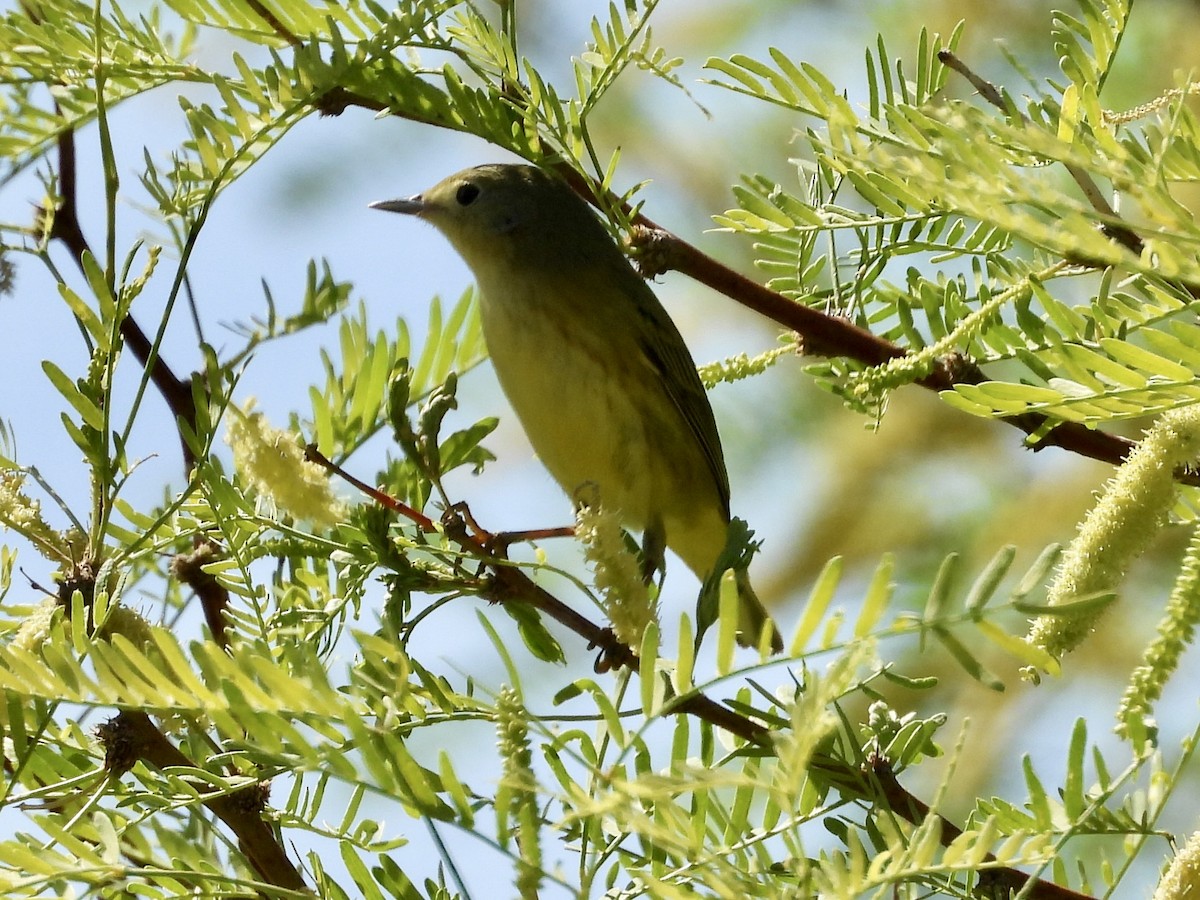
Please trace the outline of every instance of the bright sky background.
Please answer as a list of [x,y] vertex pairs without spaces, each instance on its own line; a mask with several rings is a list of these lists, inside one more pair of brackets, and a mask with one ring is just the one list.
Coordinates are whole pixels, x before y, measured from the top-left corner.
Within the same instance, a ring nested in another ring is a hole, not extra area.
[[[367,302],[374,326],[388,328],[399,314],[408,319],[414,338],[423,333],[426,304],[435,293],[452,303],[470,282],[469,272],[437,232],[421,223],[367,209],[370,201],[410,195],[463,167],[506,157],[477,140],[351,110],[339,118],[308,118],[218,202],[190,267],[206,339],[219,350],[236,351],[241,342],[219,325],[263,313],[262,280],[268,284],[282,312],[297,310],[307,262],[325,257],[337,277],[355,282],[354,299]],[[60,398],[40,372],[40,360],[51,357],[71,374],[83,373],[84,347],[49,277],[29,258],[20,258],[16,294],[0,298],[7,375],[0,379],[0,416],[16,433],[18,460],[33,463],[76,511],[87,509],[86,473],[59,422]],[[747,517],[766,545],[759,565],[769,572],[784,534],[807,516],[805,499],[824,474],[805,448],[756,448],[758,414],[784,391],[812,391],[798,364],[787,362],[761,379],[720,387],[712,395],[730,463],[735,513]],[[739,141],[721,114],[738,102],[730,94],[694,82],[703,58],[689,59],[685,77],[698,100],[717,114],[709,121],[679,93],[648,86],[662,101],[662,133],[646,146],[631,147],[621,184],[654,179],[645,193],[649,215],[717,256],[730,255],[729,236],[704,233],[710,226],[674,165],[674,154],[703,160],[706,145],[723,159]],[[452,482],[484,525],[497,530],[567,524],[570,505],[536,463],[485,366],[460,384],[459,427],[489,413],[504,416],[500,429],[486,444],[499,458],[480,478],[460,477]],[[862,89],[863,49],[875,39],[874,12],[892,4],[778,4],[779,15],[712,53],[761,55],[769,43],[812,63],[853,94]],[[118,254],[155,227],[138,209],[148,202],[135,176],[144,148],[159,162],[182,138],[181,114],[172,92],[160,92],[120,107],[112,115],[122,181]],[[749,313],[674,275],[657,287],[700,362],[773,346],[775,333]],[[278,427],[293,409],[305,415],[309,382],[319,377],[319,347],[336,348],[336,323],[262,348],[237,392],[240,400],[252,396]],[[177,442],[155,394],[132,455],[148,457],[126,490],[130,500],[147,506],[183,482]],[[475,619],[483,604],[465,600],[440,613],[445,645],[428,651],[494,684],[499,661]],[[582,49],[588,19],[606,3],[545,3],[535,27],[540,60],[564,60]],[[98,250],[100,238],[97,135],[94,126],[78,136],[80,197],[85,231]],[[590,669],[591,657],[569,642],[572,669],[550,671],[526,684],[531,707],[544,710],[552,693]],[[29,174],[0,187],[0,219],[27,222],[43,192]],[[182,378],[197,364],[196,338],[182,309],[169,330],[162,355]],[[413,879],[435,872],[437,861],[417,821],[392,819],[389,826],[412,837],[415,844],[396,853]],[[669,45],[673,27],[686,39],[688,19],[697,8],[752,7],[752,2],[670,3],[655,33]],[[1087,684],[1060,693],[1047,707],[1046,696],[1025,701],[1049,718],[1082,714]],[[676,564],[665,595],[668,621],[694,601],[695,580]],[[169,280],[160,277],[133,310],[144,326],[153,327]],[[231,49],[221,36],[204,35],[200,45],[200,62],[217,64]],[[1069,736],[1057,728],[1043,761],[1053,782]],[[47,584],[51,570],[38,556],[23,552],[18,562],[37,580]],[[893,54],[908,54],[919,21],[893,39]],[[799,596],[779,611],[786,634],[798,614]],[[121,378],[131,388],[138,368],[131,355],[122,361]],[[381,455],[351,462],[357,474],[369,477]],[[467,878],[479,897],[488,896],[486,870]],[[480,732],[481,766],[488,766],[492,737]],[[715,205],[705,204],[711,214],[734,202],[729,192]],[[470,858],[477,845],[447,837]],[[967,495],[977,487],[969,475],[956,484]],[[53,254],[64,272],[72,266],[60,248]],[[498,625],[508,619],[494,608],[484,613]],[[17,582],[9,599],[24,599],[25,584]],[[738,168],[722,171],[726,185],[737,180]],[[1062,464],[1043,454],[1039,466]],[[567,71],[559,64],[548,66],[552,75]]]

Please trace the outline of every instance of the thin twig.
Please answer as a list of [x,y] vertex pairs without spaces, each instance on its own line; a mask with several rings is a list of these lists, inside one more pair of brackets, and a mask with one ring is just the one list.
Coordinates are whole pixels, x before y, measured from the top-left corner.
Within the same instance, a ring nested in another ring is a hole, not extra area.
[[300,48],[304,45],[299,37],[294,34],[259,0],[245,0],[246,4],[261,18],[267,23],[276,34],[294,48]]
[[[1095,210],[1106,219],[1115,220],[1100,225],[1104,233],[1135,255],[1140,256],[1144,248],[1144,241],[1133,230],[1117,221],[1119,217],[1089,173],[1073,163],[1064,161],[1064,166]],[[1027,118],[1014,106],[1006,103],[1000,90],[976,73],[960,58],[950,50],[944,49],[937,53],[939,61],[968,80],[984,99],[1022,124],[1027,124]]]
[[304,448],[305,459],[336,475],[384,507],[407,518],[419,527],[425,533],[437,532],[437,526],[429,517],[374,487],[362,481],[331,461],[320,452],[315,444],[309,444]]
[[[631,648],[618,640],[612,631],[593,622],[534,582],[522,571],[498,556],[490,533],[470,534],[457,509],[451,507],[443,521],[442,531],[466,553],[487,565],[489,576],[479,593],[493,603],[521,603],[535,608],[586,640],[590,647],[599,648],[601,659],[610,667],[624,667],[637,672],[640,659]],[[697,692],[677,697],[671,702],[675,708],[700,717],[750,742],[770,749],[770,732],[762,726]],[[314,445],[306,447],[306,458],[359,488],[388,508],[400,512],[425,531],[433,530],[432,522],[427,517],[384,493],[368,486],[325,457]]]

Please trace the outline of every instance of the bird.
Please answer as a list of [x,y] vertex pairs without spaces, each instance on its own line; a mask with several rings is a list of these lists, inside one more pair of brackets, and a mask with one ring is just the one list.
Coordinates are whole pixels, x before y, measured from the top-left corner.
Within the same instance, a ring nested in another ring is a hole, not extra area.
[[[414,197],[371,203],[371,208],[415,216],[438,229],[469,266],[477,283],[484,339],[500,385],[542,464],[569,497],[586,487],[598,494],[602,506],[616,511],[623,526],[643,534],[643,558],[651,570],[664,567],[664,547],[669,548],[703,581],[710,576],[726,544],[730,521],[730,484],[714,414],[692,357],[676,325],[586,201],[553,171],[525,164],[489,164],[461,170]],[[771,650],[782,652],[782,636],[754,591],[745,567],[735,570],[739,601],[738,643],[757,647],[764,629],[769,629]]]

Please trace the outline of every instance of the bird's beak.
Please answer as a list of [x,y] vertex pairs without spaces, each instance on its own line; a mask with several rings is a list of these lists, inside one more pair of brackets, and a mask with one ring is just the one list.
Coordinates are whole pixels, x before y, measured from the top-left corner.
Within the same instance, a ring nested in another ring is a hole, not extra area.
[[419,194],[406,199],[399,199],[373,202],[369,204],[369,208],[411,215],[419,215],[428,209],[428,205]]

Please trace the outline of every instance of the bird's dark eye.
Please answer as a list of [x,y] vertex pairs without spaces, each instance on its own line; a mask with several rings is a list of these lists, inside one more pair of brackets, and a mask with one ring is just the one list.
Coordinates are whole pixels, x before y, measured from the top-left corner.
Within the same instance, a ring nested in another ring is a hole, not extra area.
[[480,193],[480,189],[477,185],[468,182],[460,186],[457,190],[456,195],[456,199],[460,206],[468,206],[476,200]]

